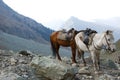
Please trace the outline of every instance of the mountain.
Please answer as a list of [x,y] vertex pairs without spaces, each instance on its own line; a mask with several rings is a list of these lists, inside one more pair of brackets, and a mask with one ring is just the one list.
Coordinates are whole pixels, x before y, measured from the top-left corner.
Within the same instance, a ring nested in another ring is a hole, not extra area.
[[120,35],[119,37],[120,31],[119,32],[120,29],[108,24],[104,24],[95,22],[90,22],[84,21],[72,16],[72,17],[69,18],[64,24],[62,28],[65,29],[75,28],[77,30],[85,30],[86,28],[90,28],[97,31],[98,32],[102,32],[106,30],[113,30],[114,32],[115,40],[118,41],[116,40],[120,39]]
[[[50,34],[54,31],[50,29],[42,25],[43,24],[38,23],[32,19],[24,16],[16,12],[9,7],[1,0],[0,1],[0,49],[10,50],[17,51],[17,52],[21,50],[28,50],[34,53],[38,54],[47,55],[51,55],[51,50],[49,42],[49,38]],[[62,48],[60,50],[61,56],[69,56],[71,55],[70,53],[69,55],[70,51]]]
[[1,0],[0,1],[0,30],[6,33],[18,36],[19,37],[30,40],[32,40],[43,43],[48,43],[50,34],[51,34],[52,30],[48,28],[47,28],[41,24],[30,18],[24,16],[16,12],[9,7]]
[[[72,16],[72,17],[69,18],[64,24],[63,28],[64,28],[68,29],[73,27],[78,30],[80,30],[84,29],[89,28],[97,30],[98,28],[98,30],[102,30],[103,29],[103,30],[106,29],[110,26],[104,25],[97,24],[93,22],[90,22],[84,21]],[[104,27],[104,29],[101,27],[105,26]]]

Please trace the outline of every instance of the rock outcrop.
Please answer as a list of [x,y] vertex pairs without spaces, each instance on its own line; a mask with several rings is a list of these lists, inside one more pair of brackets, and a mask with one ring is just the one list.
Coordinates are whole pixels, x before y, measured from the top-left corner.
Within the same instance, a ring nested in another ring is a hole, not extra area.
[[56,60],[49,57],[41,57],[37,56],[35,57],[34,57],[31,63],[32,67],[34,67],[35,71],[35,73],[43,76],[51,80],[72,80],[74,77],[74,73],[75,75],[74,68],[73,70],[72,66],[69,65],[62,62]]

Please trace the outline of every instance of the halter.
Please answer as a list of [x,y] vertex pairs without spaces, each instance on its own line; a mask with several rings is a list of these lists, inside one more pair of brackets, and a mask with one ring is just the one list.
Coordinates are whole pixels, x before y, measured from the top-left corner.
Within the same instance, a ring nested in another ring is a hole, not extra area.
[[[105,48],[103,48],[99,46],[96,44],[95,44],[94,40],[93,42],[94,48],[97,50],[104,49],[108,50]],[[106,36],[103,37],[105,38],[108,48],[109,51],[110,45],[107,40]]]
[[[105,38],[108,48],[108,51],[110,49],[110,45],[107,40],[106,35]],[[107,49],[106,48],[106,50],[107,50]]]

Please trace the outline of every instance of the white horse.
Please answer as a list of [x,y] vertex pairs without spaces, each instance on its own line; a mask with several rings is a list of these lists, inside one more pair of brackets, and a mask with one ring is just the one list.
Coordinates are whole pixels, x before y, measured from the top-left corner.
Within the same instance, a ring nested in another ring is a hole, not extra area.
[[80,32],[75,36],[75,40],[76,44],[79,54],[81,53],[82,56],[81,56],[83,60],[85,65],[86,65],[86,63],[84,59],[84,52],[86,52],[86,51],[91,53],[92,60],[93,62],[94,70],[100,70],[100,59],[99,61],[100,57],[99,59],[100,52],[103,48],[107,50],[109,50],[113,52],[115,51],[114,39],[113,32],[109,30],[106,31],[100,34],[96,33],[92,33],[90,36],[90,42],[88,46],[87,46],[83,43],[84,37],[84,32]]

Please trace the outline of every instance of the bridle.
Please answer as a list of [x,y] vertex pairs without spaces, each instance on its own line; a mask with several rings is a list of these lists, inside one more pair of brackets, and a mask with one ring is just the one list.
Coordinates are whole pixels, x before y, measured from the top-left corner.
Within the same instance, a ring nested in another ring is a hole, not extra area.
[[110,45],[107,40],[106,36],[105,35],[106,44],[107,42],[108,49],[105,50],[110,50]]

